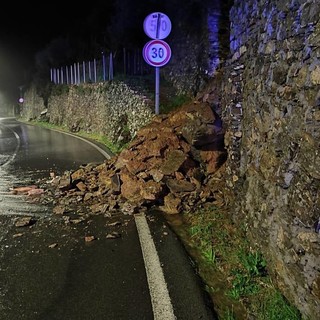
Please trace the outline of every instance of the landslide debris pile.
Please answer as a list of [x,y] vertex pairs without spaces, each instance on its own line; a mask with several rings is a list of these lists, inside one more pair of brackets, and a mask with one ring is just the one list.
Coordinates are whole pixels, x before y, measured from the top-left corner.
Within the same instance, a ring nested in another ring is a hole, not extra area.
[[62,214],[70,209],[73,205],[80,205],[88,208],[90,213],[96,214],[119,210],[129,214],[156,206],[167,213],[176,214],[183,210],[188,211],[205,203],[218,203],[223,201],[222,192],[219,187],[222,179],[223,164],[227,156],[223,141],[223,131],[220,120],[209,104],[195,102],[184,106],[170,114],[155,116],[151,123],[141,129],[129,146],[119,154],[98,165],[88,164],[75,171],[66,172],[63,176],[53,179],[51,183],[51,190],[54,200],[54,213]]

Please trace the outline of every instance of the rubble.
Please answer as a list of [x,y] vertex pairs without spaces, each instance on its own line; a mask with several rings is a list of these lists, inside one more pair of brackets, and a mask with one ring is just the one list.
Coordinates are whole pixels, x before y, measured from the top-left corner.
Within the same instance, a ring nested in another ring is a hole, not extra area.
[[166,115],[155,116],[153,121],[138,131],[136,136],[127,147],[119,154],[98,165],[87,164],[72,172],[67,172],[58,179],[53,180],[50,186],[54,188],[56,213],[64,214],[63,206],[76,205],[85,205],[93,214],[104,213],[108,210],[121,210],[125,213],[130,214],[152,206],[157,206],[167,213],[175,214],[185,210],[191,210],[207,202],[222,202],[218,186],[222,181],[222,173],[227,155],[223,142],[224,134],[220,119],[208,104],[199,102],[186,105]]

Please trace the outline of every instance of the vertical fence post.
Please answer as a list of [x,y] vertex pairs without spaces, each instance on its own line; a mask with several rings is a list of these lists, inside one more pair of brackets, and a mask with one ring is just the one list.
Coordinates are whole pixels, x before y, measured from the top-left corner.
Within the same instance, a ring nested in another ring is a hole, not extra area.
[[86,81],[86,74],[85,67],[85,63],[83,60],[83,83],[87,82]]
[[61,76],[61,84],[64,84],[64,78],[63,69],[61,66],[60,70]]
[[75,62],[73,66],[74,76],[74,84],[77,84],[77,73],[76,68],[76,64]]
[[78,83],[79,85],[81,83],[80,70],[80,64],[78,61],[77,65],[77,69],[78,77],[77,75]]
[[113,57],[112,52],[110,52],[109,59],[109,80],[113,80]]
[[74,83],[73,74],[73,69],[71,64],[70,69],[71,85],[72,84]]
[[106,79],[106,65],[104,52],[102,52],[102,67],[103,77],[103,81],[107,80]]
[[126,50],[127,49],[123,48],[123,69],[124,77],[126,77]]
[[66,68],[66,84],[69,84],[69,79],[68,70],[68,66],[64,67]]
[[94,59],[94,82],[97,82],[97,76],[96,63],[96,59]]
[[88,61],[88,77],[90,82],[92,82],[91,69],[91,61]]

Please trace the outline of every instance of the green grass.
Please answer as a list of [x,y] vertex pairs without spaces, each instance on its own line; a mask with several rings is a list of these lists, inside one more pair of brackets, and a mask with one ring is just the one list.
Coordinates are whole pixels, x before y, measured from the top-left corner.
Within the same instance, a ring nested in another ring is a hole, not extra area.
[[238,300],[241,298],[258,293],[260,290],[260,285],[256,282],[254,278],[240,270],[235,270],[234,269],[233,274],[232,286],[226,294],[230,297],[236,300]]
[[263,276],[267,274],[266,267],[267,263],[261,252],[255,251],[251,252],[253,251],[247,253],[243,251],[242,250],[239,254],[239,258],[243,266],[247,272],[249,276],[253,277],[256,276]]
[[196,225],[191,226],[189,230],[191,237],[198,245],[199,250],[200,250],[203,257],[206,261],[210,263],[214,263],[216,258],[216,254],[213,247],[212,242],[212,223],[207,223],[206,221],[199,219],[198,224]]
[[230,310],[230,308],[227,308],[227,309],[220,318],[222,320],[236,320],[236,318],[235,318],[233,310]]
[[261,283],[264,281],[263,277],[267,276],[266,265],[266,261],[260,252],[256,251],[252,251],[246,252],[242,249],[238,254],[240,266],[240,268],[234,269],[232,271],[232,276],[231,289],[227,293],[232,299],[238,300],[244,297],[251,295],[256,294],[260,291],[261,287]]
[[[301,315],[295,306],[290,305],[272,281],[267,271],[268,262],[258,248],[253,248],[248,239],[246,228],[234,224],[228,214],[222,209],[213,206],[206,209],[201,209],[196,212],[182,214],[188,231],[189,239],[184,241],[191,249],[190,254],[196,257],[195,248],[201,258],[196,260],[200,267],[202,280],[210,290],[206,290],[212,295],[212,300],[219,299],[218,316],[220,320],[227,320],[244,319],[244,310],[255,319],[260,320],[301,320]],[[222,276],[226,281],[221,281]]]
[[289,304],[279,291],[275,291],[266,301],[264,307],[264,312],[263,312],[265,315],[264,319],[267,320],[300,320],[301,316],[297,309]]
[[276,289],[272,286],[269,287],[265,288],[258,298],[257,296],[256,299],[255,306],[258,310],[258,315],[257,320],[300,320],[302,319],[301,315],[295,306],[292,306],[285,298],[280,291]]

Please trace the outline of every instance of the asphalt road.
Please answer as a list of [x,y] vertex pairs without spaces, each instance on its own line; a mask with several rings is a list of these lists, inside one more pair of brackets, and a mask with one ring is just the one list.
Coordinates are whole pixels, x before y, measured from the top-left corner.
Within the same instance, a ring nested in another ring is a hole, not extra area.
[[[66,170],[76,169],[79,165],[92,162],[101,163],[107,156],[104,151],[81,139],[65,134],[20,123],[13,119],[0,119],[0,319],[7,320],[59,320],[114,320],[173,319],[190,320],[215,318],[211,302],[206,294],[189,258],[179,240],[171,230],[160,212],[154,211],[138,215],[125,215],[119,212],[114,214],[81,216],[71,213],[66,216],[53,215],[49,207],[38,203],[28,203],[24,197],[10,194],[10,187],[35,183],[40,179],[48,176],[53,170],[58,174]],[[30,223],[20,224],[25,217],[31,217]]]

